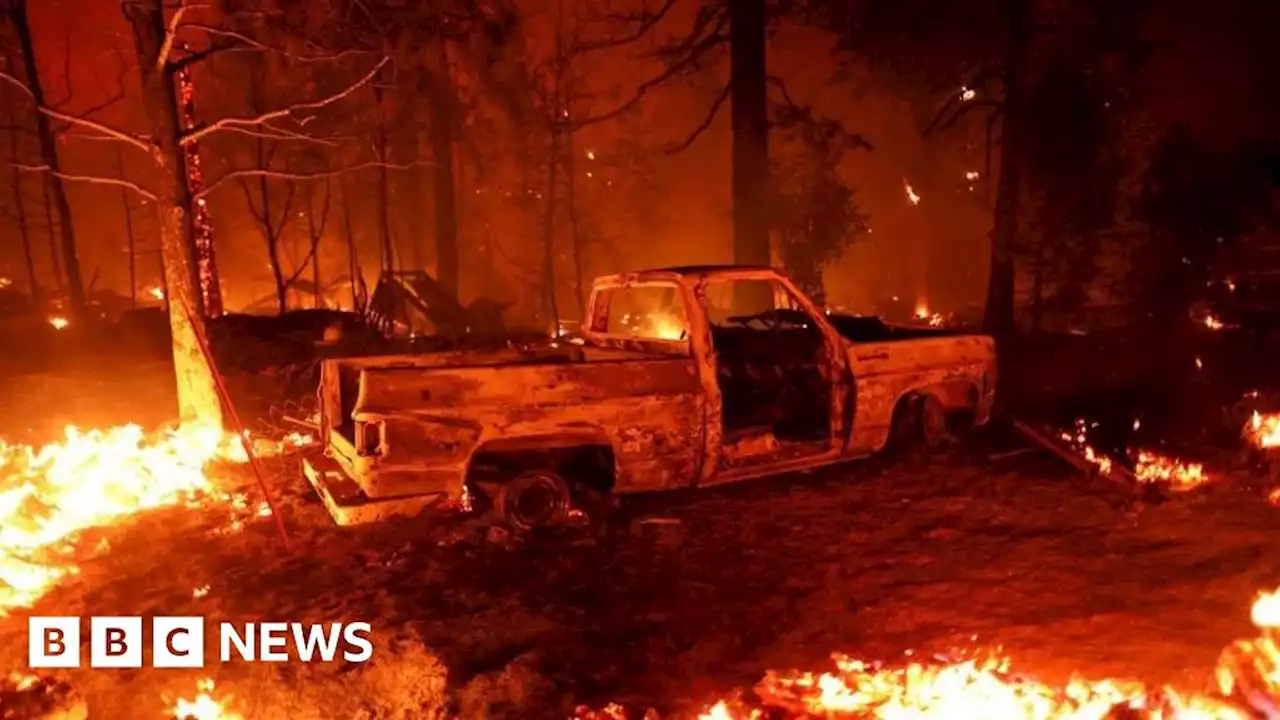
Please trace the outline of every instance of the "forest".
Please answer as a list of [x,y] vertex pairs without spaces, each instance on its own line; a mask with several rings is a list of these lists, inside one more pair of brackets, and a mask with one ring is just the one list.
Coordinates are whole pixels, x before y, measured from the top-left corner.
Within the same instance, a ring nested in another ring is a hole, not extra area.
[[[85,317],[88,305],[144,306],[163,294],[162,259],[191,258],[192,301],[203,315],[319,307],[360,308],[381,271],[425,269],[464,303],[483,297],[514,305],[513,315],[539,327],[579,314],[592,275],[640,267],[705,262],[779,265],[806,288],[859,311],[907,312],[922,306],[981,318],[987,331],[1116,323],[1161,309],[1166,330],[1253,244],[1274,233],[1275,96],[1251,58],[1172,60],[1170,41],[1195,19],[1146,0],[1058,4],[1028,0],[971,0],[942,10],[927,2],[497,2],[446,2],[411,8],[373,1],[169,3],[5,0],[3,82],[6,171],[0,189],[1,271],[11,289]],[[1192,87],[1168,88],[1179,61],[1199,66],[1203,81],[1227,83],[1246,111],[1218,118]],[[1235,55],[1264,52],[1244,42]]]

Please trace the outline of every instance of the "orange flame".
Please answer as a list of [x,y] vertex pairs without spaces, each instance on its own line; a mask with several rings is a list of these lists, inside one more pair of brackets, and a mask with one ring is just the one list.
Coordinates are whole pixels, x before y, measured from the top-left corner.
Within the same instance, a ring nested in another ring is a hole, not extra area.
[[1270,413],[1264,414],[1254,411],[1245,429],[1245,436],[1256,448],[1265,449],[1280,447],[1280,413]]
[[242,716],[226,709],[226,700],[216,700],[213,696],[215,686],[212,679],[204,679],[197,684],[197,696],[191,700],[179,698],[171,710],[171,714],[179,720],[243,720]]
[[136,424],[99,431],[68,427],[62,441],[36,448],[0,442],[0,617],[10,608],[31,605],[63,577],[78,572],[75,564],[64,559],[81,530],[111,524],[140,511],[179,504],[197,505],[211,501],[228,503],[238,510],[249,511],[247,497],[219,491],[205,472],[206,465],[216,461],[242,463],[247,461],[246,443],[259,455],[275,454],[311,443],[311,436],[296,432],[277,442],[229,434],[216,427],[184,426],[149,438]]
[[68,327],[70,323],[65,317],[57,316],[53,316],[48,319],[48,323],[55,329],[60,330]]

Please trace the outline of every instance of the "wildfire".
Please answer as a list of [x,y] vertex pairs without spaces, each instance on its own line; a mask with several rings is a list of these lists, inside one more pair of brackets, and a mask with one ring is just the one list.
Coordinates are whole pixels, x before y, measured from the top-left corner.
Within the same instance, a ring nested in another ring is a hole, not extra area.
[[1208,482],[1209,478],[1204,471],[1203,465],[1199,463],[1188,463],[1150,451],[1138,451],[1134,474],[1138,480],[1150,483],[1156,482],[1168,484],[1172,490],[1189,490]]
[[[1182,461],[1150,450],[1137,450],[1134,459],[1133,478],[1139,482],[1164,484],[1174,491],[1191,490],[1208,482],[1212,479],[1205,471],[1203,464]],[[1082,419],[1078,419],[1073,432],[1062,431],[1058,437],[1069,444],[1089,462],[1095,465],[1103,475],[1109,475],[1114,468],[1113,460],[1093,447],[1089,442],[1088,433],[1096,424],[1091,425]],[[1135,419],[1134,430],[1138,429],[1141,423]]]
[[242,716],[225,709],[226,701],[216,700],[213,696],[215,686],[212,679],[204,679],[197,684],[197,694],[194,700],[178,699],[171,711],[172,716],[178,720],[242,720]]
[[65,317],[57,316],[53,316],[48,319],[49,324],[55,329],[60,330],[68,327],[70,323]]
[[1245,429],[1245,434],[1248,440],[1256,447],[1262,449],[1267,449],[1280,447],[1280,413],[1269,413],[1265,414],[1254,411]]
[[[1076,678],[1059,688],[1011,673],[1009,661],[1005,658],[942,660],[932,663],[911,662],[897,667],[865,662],[840,654],[832,655],[837,669],[831,672],[771,671],[754,689],[759,702],[754,705],[740,701],[720,700],[699,716],[699,720],[757,720],[761,718],[849,718],[968,720],[1098,720],[1121,717],[1143,720],[1247,720],[1258,715],[1251,706],[1269,706],[1280,691],[1280,649],[1271,633],[1280,625],[1280,595],[1280,591],[1261,595],[1252,607],[1252,620],[1261,631],[1261,638],[1235,643],[1224,652],[1216,670],[1217,693],[1183,694],[1169,687],[1151,688],[1140,683],[1109,679],[1094,681]],[[626,720],[624,709],[613,704],[598,713],[581,708],[576,716],[582,720]]]
[[931,313],[927,305],[922,302],[916,305],[913,317],[919,321],[924,322],[933,327],[941,327],[945,321],[944,317],[938,313]]
[[210,501],[247,504],[247,499],[219,491],[206,475],[206,465],[215,461],[242,463],[248,461],[247,443],[259,455],[269,455],[311,443],[311,436],[297,432],[279,441],[237,436],[214,427],[181,427],[150,438],[135,424],[104,430],[83,431],[69,426],[63,440],[37,448],[0,442],[0,617],[12,608],[31,605],[63,577],[77,572],[77,566],[66,558],[81,530],[110,524],[140,511],[179,504],[197,505]]

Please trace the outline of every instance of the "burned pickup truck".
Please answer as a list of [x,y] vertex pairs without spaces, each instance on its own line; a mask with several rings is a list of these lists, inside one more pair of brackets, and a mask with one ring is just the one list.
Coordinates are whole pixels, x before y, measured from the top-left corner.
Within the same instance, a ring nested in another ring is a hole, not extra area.
[[579,339],[532,348],[332,359],[323,362],[319,392],[323,455],[306,459],[303,469],[337,523],[345,525],[419,513],[427,507],[481,502],[505,522],[521,529],[562,522],[578,497],[709,486],[825,465],[878,452],[890,442],[936,447],[956,427],[980,425],[989,420],[997,378],[992,338],[937,329],[889,326],[874,318],[827,314],[774,269],[727,266],[658,269],[596,279]]

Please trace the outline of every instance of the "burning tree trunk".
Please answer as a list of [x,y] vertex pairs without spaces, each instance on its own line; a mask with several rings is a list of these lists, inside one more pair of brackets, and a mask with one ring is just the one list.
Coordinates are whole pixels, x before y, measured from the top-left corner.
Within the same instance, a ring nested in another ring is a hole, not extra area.
[[1014,249],[1017,241],[1021,184],[1020,163],[1021,159],[1023,111],[1023,86],[1022,77],[1027,59],[1029,40],[1027,30],[1028,0],[1007,0],[1010,36],[1008,50],[1004,65],[1005,91],[1001,124],[1000,177],[997,192],[994,225],[991,240],[991,264],[983,326],[985,331],[994,334],[1005,334],[1014,328]]
[[139,0],[122,5],[132,31],[142,81],[143,101],[150,132],[151,153],[158,170],[157,214],[171,329],[180,419],[185,423],[199,423],[221,426],[222,412],[212,368],[202,352],[198,333],[203,333],[204,317],[198,313],[199,295],[193,282],[196,259],[193,255],[192,226],[188,214],[192,199],[183,165],[183,152],[179,142],[181,127],[173,78],[167,71],[167,52],[171,44],[165,20],[162,0]]
[[733,258],[736,264],[768,265],[771,257],[768,217],[768,127],[766,85],[766,12],[764,0],[733,0],[730,5],[730,24],[732,159]]
[[[207,199],[199,196],[206,187],[199,152],[198,143],[192,142],[183,147],[183,168],[190,196],[198,198],[188,211],[191,215],[192,230],[191,237],[192,246],[190,253],[196,258],[195,271],[202,314],[207,317],[218,317],[224,313],[211,219]],[[182,131],[189,130],[196,125],[194,85],[188,68],[182,68],[176,72],[174,78],[177,91]]]
[[86,304],[78,257],[76,241],[70,208],[62,182],[55,137],[48,115],[40,111],[46,104],[36,65],[35,53],[28,21],[26,0],[8,0],[7,9],[11,25],[21,50],[26,86],[37,108],[35,115],[37,132],[42,162],[47,170],[46,185],[48,195],[58,216],[60,254],[66,273],[67,289],[73,315],[83,316]]
[[432,171],[436,250],[436,278],[454,300],[458,297],[459,256],[458,251],[458,229],[453,129],[455,122],[455,109],[456,101],[446,48],[441,42],[435,67],[428,67],[427,86],[430,111],[430,139],[434,164]]

